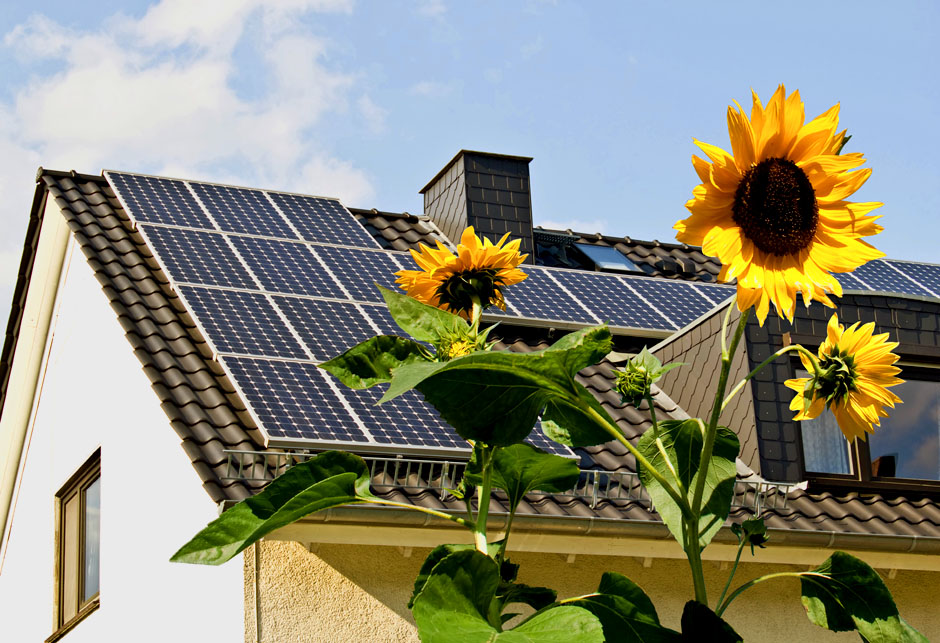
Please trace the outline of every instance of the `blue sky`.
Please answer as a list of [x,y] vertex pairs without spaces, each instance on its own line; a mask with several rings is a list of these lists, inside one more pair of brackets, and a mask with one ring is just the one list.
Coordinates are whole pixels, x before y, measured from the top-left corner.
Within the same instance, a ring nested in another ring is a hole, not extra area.
[[349,206],[421,212],[420,188],[461,148],[530,156],[535,224],[668,241],[696,182],[690,161],[693,137],[728,148],[725,111],[732,99],[747,104],[751,88],[767,98],[780,82],[801,92],[810,118],[841,101],[842,124],[854,136],[846,150],[865,152],[874,174],[855,199],[881,201],[885,232],[872,242],[893,257],[938,262],[940,160],[940,104],[935,66],[940,59],[940,5],[928,2],[897,3],[889,9],[877,2],[699,3],[521,1],[492,2],[305,0],[249,0],[73,3],[55,0],[40,4],[2,2],[0,57],[0,218],[6,233],[0,239],[0,297],[9,302],[38,166],[95,173],[110,168],[338,196]]

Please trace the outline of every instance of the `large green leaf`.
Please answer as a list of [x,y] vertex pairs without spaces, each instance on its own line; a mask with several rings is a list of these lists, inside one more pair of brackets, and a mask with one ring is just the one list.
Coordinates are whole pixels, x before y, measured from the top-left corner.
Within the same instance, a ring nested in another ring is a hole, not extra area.
[[[413,592],[408,604],[409,609],[413,607],[414,601],[423,588],[435,566],[449,555],[459,551],[471,551],[475,549],[474,544],[442,544],[433,548],[422,564],[414,584]],[[491,557],[496,555],[500,548],[498,541],[487,545]]]
[[[516,444],[494,450],[491,484],[506,491],[511,510],[515,508],[527,493],[536,490],[552,493],[559,493],[571,489],[576,483],[580,474],[580,470],[576,462],[570,459],[550,454],[528,444]],[[478,485],[483,481],[478,467],[468,466],[465,476],[469,484]]]
[[[701,425],[697,420],[659,422],[659,433],[663,448],[675,468],[675,475],[668,465],[658,445],[652,427],[637,442],[637,447],[658,472],[670,482],[677,481],[687,490],[687,498],[691,505],[695,485],[700,475],[701,454],[704,441]],[[736,473],[735,461],[739,448],[737,436],[730,430],[724,427],[718,427],[710,465],[706,474],[701,517],[699,524],[700,546],[704,548],[719,530],[730,511]],[[638,466],[640,478],[650,495],[656,509],[677,541],[683,544],[682,515],[680,507],[661,485],[643,466]]]
[[734,631],[732,627],[715,614],[709,607],[692,599],[686,603],[681,618],[681,625],[684,641],[693,642],[707,641],[711,643],[737,643],[744,641],[742,637]]
[[571,406],[569,399],[561,398],[549,399],[541,418],[543,431],[553,441],[572,447],[592,446],[610,441],[613,437],[599,425],[595,419],[586,413],[585,407],[592,409],[601,417],[608,421],[611,425],[616,425],[606,411],[586,388],[575,381],[574,388],[578,398],[583,404]]
[[504,446],[522,441],[532,429],[540,413],[549,401],[564,400],[569,406],[576,407],[583,404],[574,376],[581,369],[595,362],[610,351],[610,334],[605,325],[572,333],[546,349],[529,353],[513,353],[502,351],[474,353],[448,362],[407,364],[395,370],[392,381],[381,402],[388,401],[412,388],[417,388],[462,437],[494,445]]
[[857,558],[841,551],[837,551],[816,569],[801,575],[802,601],[810,621],[819,626],[834,631],[848,631],[855,630],[870,643],[926,643],[927,639],[901,619],[892,596],[882,580],[872,568]]
[[491,614],[499,582],[498,566],[491,558],[473,550],[451,553],[437,563],[414,602],[413,613],[420,637],[426,643],[566,643],[573,641],[588,643],[600,643],[604,641],[601,623],[589,612],[574,606],[550,607],[537,613],[512,630],[502,632],[499,614]]
[[417,362],[425,362],[429,360],[427,349],[420,344],[410,339],[398,336],[388,336],[384,335],[371,338],[349,349],[340,355],[320,364],[320,367],[328,371],[348,387],[355,389],[367,388],[380,383],[390,382],[392,378],[392,370],[406,364]]
[[214,520],[174,554],[170,561],[217,565],[227,561],[267,534],[314,512],[333,507],[367,500],[372,496],[369,490],[370,478],[369,471],[363,460],[357,456],[342,452],[326,452],[293,467],[273,481],[258,494],[239,503]]
[[417,340],[435,343],[442,335],[467,330],[469,326],[466,320],[457,315],[423,303],[409,296],[386,288],[377,284],[392,316],[398,326]]
[[597,593],[583,597],[570,603],[587,609],[600,619],[604,630],[606,640],[610,643],[678,643],[683,639],[678,632],[661,626],[654,607],[648,596],[631,580],[620,574],[609,572],[604,574]]

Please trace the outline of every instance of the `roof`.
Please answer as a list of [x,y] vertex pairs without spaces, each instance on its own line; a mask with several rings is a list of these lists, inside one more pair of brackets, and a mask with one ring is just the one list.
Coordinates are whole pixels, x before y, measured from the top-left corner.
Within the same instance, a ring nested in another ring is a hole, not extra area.
[[[126,335],[208,495],[216,502],[241,500],[257,490],[278,471],[277,467],[263,467],[258,476],[230,476],[230,450],[250,454],[265,451],[258,429],[194,323],[103,176],[41,170],[37,195],[46,194],[59,206],[120,321]],[[887,500],[877,495],[810,493],[797,490],[790,493],[785,504],[765,509],[769,527],[798,534],[804,531],[879,536],[905,536],[940,545],[940,506],[935,500],[898,498]],[[534,516],[574,516],[599,520],[660,522],[644,498],[599,498],[535,495],[518,510]],[[441,237],[434,225],[421,216],[354,209],[353,214],[383,247],[403,250]],[[630,438],[638,436],[650,426],[647,412],[622,404],[612,389],[609,363],[582,370],[578,379],[597,397]],[[420,480],[396,480],[379,488],[385,495],[424,505],[462,510],[458,502],[431,491],[433,473]],[[579,450],[582,470],[629,473],[635,470],[632,458],[620,444],[615,443]],[[635,242],[632,248],[648,248],[649,265],[670,257],[707,268],[714,262],[689,246]],[[502,327],[504,348],[529,352],[547,344],[547,330]],[[687,418],[681,406],[662,391],[655,396],[659,418]],[[746,463],[758,468],[752,426],[739,426]],[[734,515],[750,514],[756,500],[742,484]],[[4,359],[15,345],[18,308],[15,303],[4,349]],[[25,296],[26,279],[22,279],[16,290],[17,303]],[[27,238],[25,259],[35,239]],[[38,226],[30,224],[30,236],[38,235]],[[41,211],[39,195],[32,216]],[[755,478],[744,466],[741,476]],[[375,479],[376,486],[390,481]]]

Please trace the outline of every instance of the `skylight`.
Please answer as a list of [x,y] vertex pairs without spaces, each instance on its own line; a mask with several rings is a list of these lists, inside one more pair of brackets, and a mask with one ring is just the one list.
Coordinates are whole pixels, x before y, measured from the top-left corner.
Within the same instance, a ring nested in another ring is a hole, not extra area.
[[614,247],[579,243],[575,246],[595,263],[597,270],[604,270],[630,272],[641,272],[639,268],[631,261]]

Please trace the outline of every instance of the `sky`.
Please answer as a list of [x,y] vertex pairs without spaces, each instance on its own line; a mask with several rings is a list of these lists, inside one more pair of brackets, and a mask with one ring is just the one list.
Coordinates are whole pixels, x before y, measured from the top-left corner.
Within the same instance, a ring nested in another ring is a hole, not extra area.
[[766,100],[780,83],[800,91],[810,118],[841,102],[841,123],[853,137],[845,151],[864,152],[874,173],[853,200],[882,202],[884,232],[872,242],[892,257],[940,263],[936,238],[940,232],[940,105],[935,67],[940,60],[940,3],[847,2],[730,3],[531,0],[464,2],[440,0],[220,0],[140,2],[49,0],[39,3],[0,1],[0,301],[11,302],[38,167],[93,173],[113,169],[339,197],[348,206],[421,213],[419,190],[461,149],[529,156],[535,225],[668,241],[697,180],[690,162],[695,138],[729,149],[725,112],[734,99],[748,107],[752,88]]

